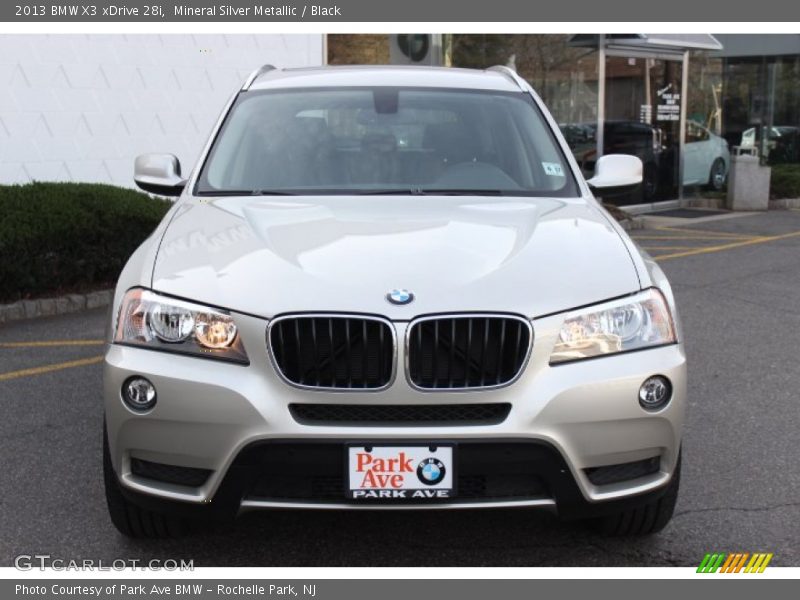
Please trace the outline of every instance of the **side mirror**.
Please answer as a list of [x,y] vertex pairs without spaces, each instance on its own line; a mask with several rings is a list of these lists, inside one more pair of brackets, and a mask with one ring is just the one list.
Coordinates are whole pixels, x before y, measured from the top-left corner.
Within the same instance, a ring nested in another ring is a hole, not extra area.
[[633,192],[641,184],[643,177],[643,168],[642,161],[636,156],[621,154],[610,154],[601,157],[597,160],[595,168],[595,175],[587,181],[592,191],[606,197]]
[[139,188],[150,193],[166,196],[180,196],[187,182],[181,176],[181,166],[177,157],[170,154],[152,154],[138,155],[135,160],[134,173],[134,181]]

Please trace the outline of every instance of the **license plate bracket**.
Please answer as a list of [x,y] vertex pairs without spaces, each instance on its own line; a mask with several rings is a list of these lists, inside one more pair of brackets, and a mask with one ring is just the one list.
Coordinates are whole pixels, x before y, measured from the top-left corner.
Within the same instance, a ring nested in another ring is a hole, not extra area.
[[456,495],[455,457],[457,448],[451,443],[425,442],[404,442],[379,443],[359,442],[346,444],[345,466],[347,477],[346,496],[352,500],[415,501],[439,501],[453,499]]

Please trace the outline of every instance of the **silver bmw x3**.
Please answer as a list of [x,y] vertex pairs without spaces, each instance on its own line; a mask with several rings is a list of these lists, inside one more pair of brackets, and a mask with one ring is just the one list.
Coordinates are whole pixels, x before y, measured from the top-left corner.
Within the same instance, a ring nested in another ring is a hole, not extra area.
[[104,372],[106,493],[112,521],[125,536],[173,536],[194,523],[232,519],[243,511],[276,508],[356,510],[541,507],[567,518],[586,518],[612,534],[648,534],[661,530],[672,516],[679,485],[681,434],[686,398],[686,361],[673,293],[660,267],[637,247],[595,199],[633,189],[641,182],[642,163],[633,156],[609,155],[597,160],[595,176],[585,181],[555,122],[530,86],[507,67],[479,70],[385,67],[351,67],[281,70],[266,66],[253,73],[229,101],[194,170],[185,179],[175,156],[152,154],[136,158],[135,182],[146,191],[178,197],[173,208],[127,263],[116,286]]

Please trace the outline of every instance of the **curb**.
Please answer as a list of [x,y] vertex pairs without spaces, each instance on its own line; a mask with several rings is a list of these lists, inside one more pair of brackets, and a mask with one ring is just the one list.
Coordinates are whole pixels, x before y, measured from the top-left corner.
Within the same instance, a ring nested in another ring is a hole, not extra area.
[[645,219],[642,217],[633,217],[618,222],[624,230],[628,231],[644,229],[646,228]]
[[626,209],[629,207],[622,208],[612,205],[607,205],[603,204],[602,206],[611,217],[613,219],[626,231],[641,229],[643,228],[643,220],[635,213],[631,213]]
[[70,294],[58,297],[27,300],[21,300],[11,304],[0,305],[0,324],[17,321],[78,312],[110,305],[113,297],[114,289],[107,289],[83,294]]
[[688,198],[685,202],[682,208],[694,208],[718,210],[726,210],[726,200],[722,198]]
[[771,210],[778,209],[776,210],[785,209],[795,209],[800,208],[800,198],[793,198],[789,199],[783,199],[769,200],[768,205],[769,209]]

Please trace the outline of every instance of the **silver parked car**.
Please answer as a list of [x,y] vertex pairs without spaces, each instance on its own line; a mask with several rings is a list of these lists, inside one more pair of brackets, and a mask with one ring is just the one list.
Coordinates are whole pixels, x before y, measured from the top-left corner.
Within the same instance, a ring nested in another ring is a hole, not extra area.
[[672,291],[660,267],[637,247],[592,196],[629,189],[642,181],[642,162],[636,157],[612,154],[598,159],[594,178],[585,182],[554,120],[529,85],[504,66],[483,71],[432,68],[352,67],[282,70],[265,67],[254,73],[231,99],[195,169],[184,179],[174,155],[143,155],[136,160],[135,180],[143,190],[177,197],[174,208],[126,264],[116,289],[104,371],[106,492],[112,521],[125,536],[168,536],[204,519],[231,519],[244,511],[273,508],[334,509],[427,509],[541,507],[567,518],[587,518],[614,534],[648,534],[664,528],[673,513],[679,485],[681,434],[686,402],[686,359]]

